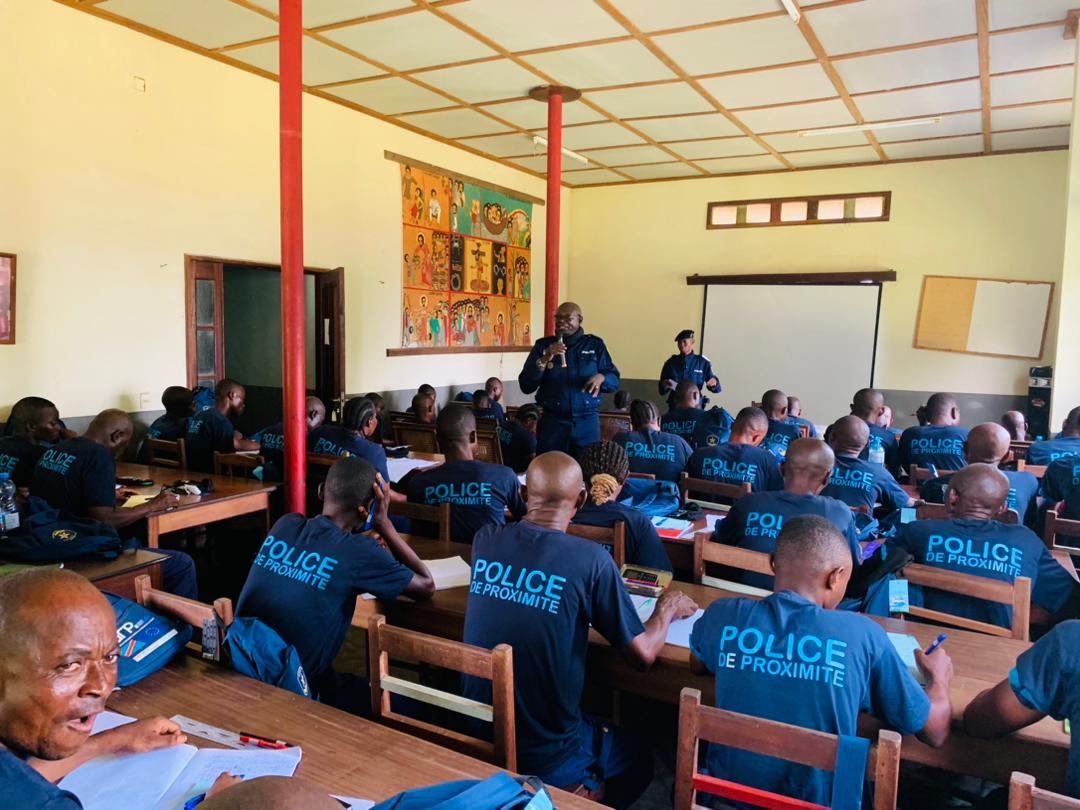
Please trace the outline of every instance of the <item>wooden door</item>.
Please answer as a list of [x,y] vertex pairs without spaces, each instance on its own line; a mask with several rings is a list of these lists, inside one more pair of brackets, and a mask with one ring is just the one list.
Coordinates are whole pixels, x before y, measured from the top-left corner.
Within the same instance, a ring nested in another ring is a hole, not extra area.
[[185,257],[186,340],[187,348],[187,382],[189,387],[205,386],[212,390],[218,381],[225,376],[224,363],[223,262]]
[[344,268],[337,268],[331,271],[315,273],[316,365],[316,393],[327,407],[328,419],[332,415],[339,420],[345,399],[344,288]]

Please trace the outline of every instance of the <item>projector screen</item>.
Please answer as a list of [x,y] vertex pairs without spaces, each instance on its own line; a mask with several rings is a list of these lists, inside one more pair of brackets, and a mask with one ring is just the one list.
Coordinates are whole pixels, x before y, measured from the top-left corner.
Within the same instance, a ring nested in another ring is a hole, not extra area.
[[800,398],[804,417],[823,426],[848,413],[853,393],[862,387],[872,387],[880,290],[880,284],[836,285],[734,285],[706,285],[702,332],[699,341],[700,349],[710,360],[724,390],[718,395],[708,394],[711,404],[722,404],[733,415],[773,387]]

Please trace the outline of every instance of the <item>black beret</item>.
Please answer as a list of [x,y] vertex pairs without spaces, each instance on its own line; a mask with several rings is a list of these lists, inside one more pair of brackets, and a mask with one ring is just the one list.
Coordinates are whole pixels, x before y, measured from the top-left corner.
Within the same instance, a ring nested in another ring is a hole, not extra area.
[[679,332],[675,338],[675,341],[678,342],[687,339],[691,339],[695,337],[695,334],[693,330],[685,329]]

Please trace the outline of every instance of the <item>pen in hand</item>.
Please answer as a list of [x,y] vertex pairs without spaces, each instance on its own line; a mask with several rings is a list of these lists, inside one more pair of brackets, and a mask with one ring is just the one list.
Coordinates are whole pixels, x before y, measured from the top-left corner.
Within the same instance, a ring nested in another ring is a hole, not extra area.
[[924,654],[928,656],[934,652],[947,638],[947,634],[941,633],[936,639],[926,650]]

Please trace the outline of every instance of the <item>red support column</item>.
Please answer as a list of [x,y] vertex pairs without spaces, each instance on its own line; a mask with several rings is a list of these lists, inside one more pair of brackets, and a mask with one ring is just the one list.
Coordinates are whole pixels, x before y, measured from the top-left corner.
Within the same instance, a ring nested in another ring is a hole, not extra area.
[[559,303],[559,282],[561,194],[562,124],[563,95],[560,88],[550,87],[547,96],[548,113],[547,134],[547,167],[545,279],[544,335],[555,335],[555,312]]
[[302,0],[279,0],[280,178],[281,240],[283,412],[285,448],[286,511],[304,513],[306,498],[306,454],[305,403],[306,397],[304,271],[303,247],[302,154]]

